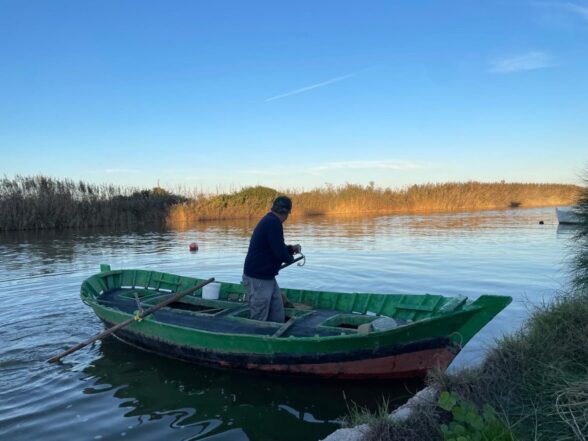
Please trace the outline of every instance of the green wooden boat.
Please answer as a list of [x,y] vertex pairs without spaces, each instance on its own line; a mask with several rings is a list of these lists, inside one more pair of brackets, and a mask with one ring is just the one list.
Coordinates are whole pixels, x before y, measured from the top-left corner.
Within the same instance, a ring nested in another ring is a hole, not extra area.
[[[463,297],[449,297],[428,294],[412,295],[325,292],[296,289],[282,289],[294,307],[286,307],[287,323],[262,322],[249,319],[249,310],[241,284],[222,283],[217,301],[203,298],[201,289],[114,333],[117,338],[138,348],[182,360],[230,368],[280,374],[315,376],[344,379],[421,377],[432,367],[446,368],[467,342],[511,301],[511,297],[484,295],[472,302]],[[139,269],[111,270],[108,265],[102,265],[101,272],[88,278],[81,286],[81,298],[108,327],[113,326],[137,315],[138,309],[152,307],[176,293],[197,285],[202,279]]]

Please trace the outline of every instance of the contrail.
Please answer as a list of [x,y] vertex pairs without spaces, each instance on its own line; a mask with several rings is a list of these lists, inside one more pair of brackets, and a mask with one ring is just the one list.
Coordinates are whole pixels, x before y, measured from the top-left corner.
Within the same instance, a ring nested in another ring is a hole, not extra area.
[[510,73],[523,71],[540,69],[553,66],[554,64],[546,53],[539,51],[533,51],[527,53],[495,61],[489,71],[492,73]]
[[356,73],[352,73],[342,76],[338,77],[319,83],[308,86],[292,91],[282,94],[268,98],[263,102],[268,102],[304,92],[338,82],[339,82],[352,77],[356,75]]

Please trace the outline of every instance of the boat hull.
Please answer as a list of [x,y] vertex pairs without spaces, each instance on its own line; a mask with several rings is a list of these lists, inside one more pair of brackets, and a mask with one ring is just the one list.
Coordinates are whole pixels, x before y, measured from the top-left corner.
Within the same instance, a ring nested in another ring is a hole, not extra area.
[[[291,354],[274,354],[270,356],[257,354],[232,352],[212,351],[190,346],[178,346],[159,339],[152,339],[127,330],[121,330],[114,334],[117,339],[138,349],[187,362],[232,369],[273,374],[317,377],[335,379],[390,379],[423,378],[430,369],[445,369],[457,355],[461,348],[449,339],[437,338],[374,351],[354,351],[296,356]],[[114,323],[105,322],[106,326],[114,326]]]
[[577,214],[573,208],[556,208],[556,213],[559,224],[566,225],[575,225],[580,223],[580,220]]
[[[183,294],[183,298],[166,303],[174,293],[186,291],[200,284],[201,280],[164,273],[132,269],[113,271],[106,264],[101,272],[85,280],[81,288],[81,298],[109,328],[126,322],[126,326],[115,331],[115,337],[140,349],[184,361],[226,368],[264,373],[340,379],[403,378],[423,377],[431,368],[445,369],[472,337],[510,303],[511,297],[483,295],[471,303],[463,296],[449,297],[427,294],[420,295],[328,292],[286,288],[282,290],[293,306],[286,308],[288,320],[284,323],[265,322],[249,319],[250,307],[243,299],[244,289],[240,284],[222,283],[218,299],[204,299],[201,290]],[[151,314],[141,318],[138,311],[144,308],[152,310]]]

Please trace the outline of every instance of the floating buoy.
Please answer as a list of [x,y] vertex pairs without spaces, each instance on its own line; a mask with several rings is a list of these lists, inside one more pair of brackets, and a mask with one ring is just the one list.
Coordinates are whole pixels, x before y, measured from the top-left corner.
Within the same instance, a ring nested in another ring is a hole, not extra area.
[[193,252],[198,250],[198,244],[196,242],[192,242],[189,246],[189,250]]

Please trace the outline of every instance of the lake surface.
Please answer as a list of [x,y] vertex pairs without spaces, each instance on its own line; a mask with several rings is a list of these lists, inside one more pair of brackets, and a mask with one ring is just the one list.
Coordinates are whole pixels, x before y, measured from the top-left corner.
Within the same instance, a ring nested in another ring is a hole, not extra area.
[[[317,440],[338,429],[341,417],[353,403],[373,409],[385,398],[399,405],[420,387],[419,383],[379,382],[338,382],[274,377],[230,372],[196,366],[137,351],[111,338],[81,350],[56,364],[45,363],[49,357],[104,330],[103,325],[79,298],[81,281],[99,271],[99,263],[108,263],[114,268],[141,268],[239,283],[249,237],[255,223],[251,222],[201,223],[181,230],[131,232],[83,231],[0,234],[0,439],[87,440]],[[463,295],[499,294],[513,296],[513,303],[480,332],[453,362],[451,369],[477,364],[496,337],[518,329],[535,306],[550,299],[566,286],[572,229],[558,227],[553,208],[447,214],[390,216],[370,218],[314,218],[288,221],[284,226],[287,243],[301,243],[308,260],[304,267],[289,266],[278,278],[280,286],[320,290]],[[187,251],[191,241],[200,244],[197,254]]]

